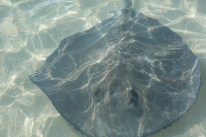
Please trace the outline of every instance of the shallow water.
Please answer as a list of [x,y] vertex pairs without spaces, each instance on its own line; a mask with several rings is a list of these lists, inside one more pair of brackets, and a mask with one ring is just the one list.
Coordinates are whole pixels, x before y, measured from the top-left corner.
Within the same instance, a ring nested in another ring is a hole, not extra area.
[[[0,3],[0,88],[0,137],[80,137],[84,136],[74,129],[63,119],[55,109],[47,97],[28,79],[28,75],[34,71],[58,45],[63,38],[76,32],[85,30],[111,16],[113,11],[120,10],[123,5],[122,0],[20,0],[1,0]],[[201,73],[202,83],[197,101],[189,112],[171,126],[149,137],[206,137],[206,111],[205,107],[206,99],[206,46],[206,15],[205,0],[145,0],[136,0],[135,8],[146,15],[157,19],[164,24],[169,27],[183,37],[193,51],[200,58]]]

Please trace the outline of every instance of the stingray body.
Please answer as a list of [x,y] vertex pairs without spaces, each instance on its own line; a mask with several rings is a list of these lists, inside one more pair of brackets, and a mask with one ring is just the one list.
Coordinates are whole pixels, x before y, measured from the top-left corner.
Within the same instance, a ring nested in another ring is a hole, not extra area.
[[117,14],[113,17],[97,25],[86,31],[77,33],[62,40],[59,47],[48,57],[43,66],[30,77],[33,82],[48,96],[55,107],[64,118],[77,129],[89,137],[139,137],[146,136],[168,126],[187,112],[196,99],[200,83],[200,75],[197,58],[183,41],[181,37],[160,23],[155,19],[148,17],[130,8],[131,4],[128,0],[126,8],[122,10],[122,14]]

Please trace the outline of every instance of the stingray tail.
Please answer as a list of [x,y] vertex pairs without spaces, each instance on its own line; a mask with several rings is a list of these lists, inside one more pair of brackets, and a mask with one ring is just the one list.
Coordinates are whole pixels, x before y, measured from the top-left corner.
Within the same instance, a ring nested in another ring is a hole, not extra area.
[[125,9],[126,8],[132,8],[133,0],[124,0]]

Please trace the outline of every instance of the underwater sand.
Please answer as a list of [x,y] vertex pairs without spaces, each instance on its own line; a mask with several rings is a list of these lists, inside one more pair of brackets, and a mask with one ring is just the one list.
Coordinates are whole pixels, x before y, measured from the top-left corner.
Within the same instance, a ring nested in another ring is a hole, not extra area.
[[[0,0],[0,137],[84,137],[79,132],[72,128],[60,115],[55,109],[46,95],[29,80],[28,75],[34,71],[41,65],[48,55],[52,53],[58,46],[60,41],[64,38],[76,32],[85,30],[106,19],[112,16],[112,12],[120,10],[123,6],[122,0]],[[171,126],[149,137],[206,137],[206,77],[206,0],[136,0],[134,8],[146,15],[157,19],[163,24],[182,36],[191,49],[200,59],[201,73],[202,82],[198,99],[189,112]]]

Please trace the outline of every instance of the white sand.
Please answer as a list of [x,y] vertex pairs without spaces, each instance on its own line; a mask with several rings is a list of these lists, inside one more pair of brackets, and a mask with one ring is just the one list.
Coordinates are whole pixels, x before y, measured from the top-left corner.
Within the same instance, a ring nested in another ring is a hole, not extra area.
[[[111,11],[120,10],[122,6],[121,0],[20,0],[0,0],[0,137],[78,137],[82,136],[70,126],[62,118],[54,108],[47,97],[28,79],[28,75],[32,73],[58,45],[63,38],[76,32],[87,29],[96,24],[102,20],[109,18]],[[199,96],[196,103],[189,112],[178,121],[168,128],[161,131],[149,137],[206,137],[206,111],[205,107],[206,99],[206,46],[206,0],[136,0],[135,8],[148,16],[158,19],[164,24],[182,36],[195,54],[199,56],[201,68],[202,83]]]

